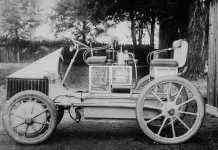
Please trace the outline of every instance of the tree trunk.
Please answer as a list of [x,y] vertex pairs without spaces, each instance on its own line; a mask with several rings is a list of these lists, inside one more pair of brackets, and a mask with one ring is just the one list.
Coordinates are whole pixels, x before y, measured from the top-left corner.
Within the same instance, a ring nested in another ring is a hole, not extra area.
[[20,63],[20,54],[19,43],[16,44],[17,54],[17,63]]
[[[162,49],[172,47],[172,45],[173,41],[177,39],[178,32],[176,31],[178,30],[172,29],[170,28],[173,26],[169,25],[169,22],[161,20],[159,20],[159,49]],[[164,52],[166,53],[161,53],[157,56],[160,58],[168,58],[172,57],[172,53],[170,52]]]
[[152,51],[154,48],[154,37],[155,23],[155,17],[152,17],[151,26],[151,30],[150,43],[150,47]]
[[129,12],[131,24],[131,32],[133,44],[133,53],[137,52],[136,51],[136,47],[137,43],[136,38],[135,23],[134,16],[134,12],[135,11],[131,10]]
[[139,46],[142,46],[142,42],[143,32],[144,27],[143,29],[143,23],[139,23],[138,32],[138,38]]
[[207,42],[208,34],[208,11],[204,4],[202,3],[198,0],[193,0],[192,2],[191,0],[190,13],[192,15],[190,18],[188,32],[189,37],[188,38],[189,47],[188,54],[187,64],[188,68],[185,75],[193,79],[195,79],[203,74],[205,62],[207,59],[208,53],[207,49],[208,41]]
[[20,63],[20,55],[19,42],[19,38],[17,28],[15,31],[15,41],[16,45],[15,43],[16,47],[16,49],[17,55],[16,53],[17,57],[17,63]]
[[83,21],[83,26],[82,39],[82,43],[86,44],[86,25],[87,25],[86,21]]

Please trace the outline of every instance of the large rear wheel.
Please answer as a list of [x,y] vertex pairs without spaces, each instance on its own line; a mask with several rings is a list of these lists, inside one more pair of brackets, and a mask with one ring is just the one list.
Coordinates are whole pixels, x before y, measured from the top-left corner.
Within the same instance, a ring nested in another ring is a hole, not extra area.
[[[155,93],[158,90],[164,93],[169,88],[168,86],[174,87],[171,90],[171,101],[175,95],[176,94],[172,94],[175,93],[175,90],[178,90],[180,87],[181,86],[175,83],[172,84],[167,85],[169,84],[167,84],[160,86],[157,87]],[[138,91],[142,92],[142,91],[151,80],[149,75],[146,76],[139,80],[135,89]],[[181,92],[180,101],[186,101],[188,97],[186,91],[183,89]],[[158,122],[153,123],[155,122],[151,123],[148,125],[155,127],[153,128],[157,127],[160,127],[160,123]],[[179,123],[178,120],[174,120],[174,124],[175,126]],[[183,107],[182,105],[182,110],[186,110],[186,105],[184,105]],[[180,114],[179,116],[181,119],[184,115],[185,114]],[[170,125],[165,125],[164,128],[170,127]]]
[[150,76],[148,75],[140,79],[137,83],[137,84],[135,88],[135,90],[141,91],[146,85],[147,84],[150,82]]
[[[192,137],[199,129],[203,121],[205,108],[204,106],[204,102],[199,92],[194,85],[193,85],[187,80],[180,77],[170,76],[172,77],[164,77],[156,79],[151,82],[142,90],[138,100],[136,110],[137,116],[137,120],[141,128],[147,136],[157,142],[164,144],[175,144],[184,142]],[[153,118],[145,119],[144,110],[147,108],[156,110],[158,112],[157,115],[152,117]],[[156,101],[158,105],[154,107],[149,106],[145,103],[148,99]],[[184,92],[188,93],[187,94],[188,98],[184,100]],[[166,87],[164,91],[159,87]],[[160,124],[154,127],[153,125],[158,123]]]
[[56,127],[57,121],[57,110],[55,105],[48,96],[40,92],[28,90],[29,91],[23,91],[19,93],[18,93],[11,98],[4,107],[3,110],[3,125],[5,130],[9,136],[10,137],[15,141],[21,144],[37,144],[42,142],[49,138],[51,134],[52,134]]

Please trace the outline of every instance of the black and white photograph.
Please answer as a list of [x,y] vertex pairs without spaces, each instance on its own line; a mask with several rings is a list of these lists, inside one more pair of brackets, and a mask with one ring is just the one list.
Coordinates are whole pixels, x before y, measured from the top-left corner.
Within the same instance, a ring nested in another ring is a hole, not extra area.
[[87,150],[214,150],[218,150],[218,4],[218,0],[0,0],[0,150]]

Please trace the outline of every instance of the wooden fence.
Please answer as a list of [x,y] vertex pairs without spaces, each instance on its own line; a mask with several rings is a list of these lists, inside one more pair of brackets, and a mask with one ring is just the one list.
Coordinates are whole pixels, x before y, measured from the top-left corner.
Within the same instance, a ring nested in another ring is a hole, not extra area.
[[[0,45],[0,62],[10,63],[14,63],[19,61],[20,62],[32,62],[44,56],[61,47],[64,45],[68,44],[67,43],[61,42],[52,44],[50,41],[50,43],[42,42],[38,42],[36,43],[35,43],[19,46],[19,53],[17,50],[16,46],[12,44],[4,44]],[[139,64],[142,63],[146,63],[146,59],[147,55],[150,51],[150,46],[148,45],[137,46],[135,54],[137,59],[139,60]],[[117,45],[115,49],[118,50],[119,50],[121,46],[122,46],[122,49],[125,50],[127,49],[129,52],[133,52],[133,45],[130,45],[129,44],[125,45]],[[93,47],[97,47],[105,45],[108,45],[104,43],[93,43]],[[78,57],[79,59],[81,58],[79,57]]]

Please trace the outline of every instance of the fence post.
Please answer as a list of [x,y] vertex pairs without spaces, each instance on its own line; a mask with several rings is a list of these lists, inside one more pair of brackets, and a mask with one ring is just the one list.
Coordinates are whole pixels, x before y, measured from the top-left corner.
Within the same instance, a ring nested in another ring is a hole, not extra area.
[[208,78],[207,95],[207,99],[208,99],[207,103],[213,106],[218,107],[217,101],[218,93],[218,87],[217,89],[218,81],[218,59],[217,61],[218,56],[218,52],[217,48],[218,44],[217,24],[218,6],[218,0],[213,0],[210,2],[209,19],[209,42],[208,46],[209,52],[208,64],[209,62],[208,73]]

